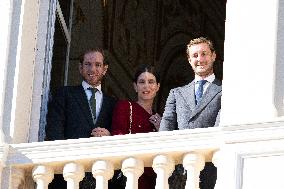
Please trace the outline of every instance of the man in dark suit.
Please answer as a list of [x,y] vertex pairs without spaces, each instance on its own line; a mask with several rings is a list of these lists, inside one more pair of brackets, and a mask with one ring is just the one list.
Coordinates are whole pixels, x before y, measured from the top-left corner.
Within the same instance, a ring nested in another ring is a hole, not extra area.
[[[205,128],[210,127],[218,126],[219,122],[219,117],[221,106],[221,98],[222,92],[221,81],[215,78],[213,70],[213,66],[216,56],[215,50],[211,41],[203,37],[202,37],[191,40],[187,46],[187,54],[188,60],[195,74],[195,79],[187,85],[173,89],[169,93],[160,126],[160,131],[167,131],[183,129]],[[212,163],[206,163],[205,169],[201,172],[200,181],[201,179],[200,188],[203,189],[213,189],[216,181],[216,169]]]
[[[73,139],[93,137],[110,136],[111,122],[113,110],[116,100],[113,98],[103,93],[101,89],[101,82],[108,69],[108,65],[104,61],[104,53],[102,49],[97,48],[86,51],[80,58],[79,71],[83,79],[82,84],[78,86],[66,86],[61,88],[52,99],[49,105],[48,109],[46,131],[46,140],[58,140]],[[85,178],[81,184],[83,188],[95,188],[94,184],[94,180],[90,174],[86,175],[91,178]],[[64,182],[58,185],[60,179],[53,179],[56,181],[50,184],[50,188],[66,188],[66,183]],[[62,178],[62,175],[58,176]]]

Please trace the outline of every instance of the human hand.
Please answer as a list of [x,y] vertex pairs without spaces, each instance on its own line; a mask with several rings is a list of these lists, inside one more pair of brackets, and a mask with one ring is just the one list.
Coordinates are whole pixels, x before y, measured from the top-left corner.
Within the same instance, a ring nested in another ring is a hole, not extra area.
[[157,130],[159,130],[160,124],[162,118],[161,117],[157,112],[156,114],[152,115],[149,119],[150,122],[154,125]]
[[110,136],[111,135],[109,131],[107,129],[98,127],[96,128],[94,128],[91,133],[92,136],[97,137],[106,136]]

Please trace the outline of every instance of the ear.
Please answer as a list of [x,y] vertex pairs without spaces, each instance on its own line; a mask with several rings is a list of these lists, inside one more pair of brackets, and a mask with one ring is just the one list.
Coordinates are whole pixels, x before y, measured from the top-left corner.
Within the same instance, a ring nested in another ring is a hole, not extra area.
[[158,92],[160,88],[160,83],[157,83],[157,90],[156,91]]
[[191,60],[189,56],[187,56],[188,62],[191,63]]
[[82,71],[83,67],[82,63],[79,63],[78,65],[79,73],[82,74]]
[[133,86],[136,93],[138,92],[137,88],[137,84],[134,82],[133,81]]
[[216,55],[215,50],[212,54],[212,58],[214,61],[212,62],[214,62],[216,58]]
[[108,65],[106,64],[105,63],[104,68],[103,75],[105,75],[108,69]]

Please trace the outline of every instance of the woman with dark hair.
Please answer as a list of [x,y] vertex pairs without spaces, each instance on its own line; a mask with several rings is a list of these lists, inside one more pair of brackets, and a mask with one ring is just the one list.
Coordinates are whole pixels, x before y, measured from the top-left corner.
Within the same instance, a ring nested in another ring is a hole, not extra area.
[[[112,120],[112,130],[111,134],[114,135],[132,134],[139,133],[155,132],[158,131],[161,119],[161,116],[153,111],[153,105],[154,99],[159,89],[160,85],[160,79],[158,73],[154,69],[154,67],[147,65],[141,65],[137,70],[134,77],[133,81],[133,85],[135,90],[137,94],[137,100],[136,102],[124,100],[118,101],[114,109]],[[153,169],[149,167],[145,167],[144,172],[139,179],[138,184],[138,189],[154,189],[155,187],[156,174],[154,173]]]

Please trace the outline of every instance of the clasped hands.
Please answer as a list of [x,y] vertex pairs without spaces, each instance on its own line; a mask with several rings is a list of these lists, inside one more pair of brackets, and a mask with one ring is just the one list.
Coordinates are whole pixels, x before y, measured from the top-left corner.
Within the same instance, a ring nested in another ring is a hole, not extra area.
[[111,135],[109,131],[107,129],[99,127],[95,128],[94,128],[91,133],[91,136],[96,137],[106,136],[110,136]]
[[154,125],[157,130],[159,130],[160,124],[162,118],[161,117],[157,112],[156,114],[152,115],[149,119],[150,122]]

